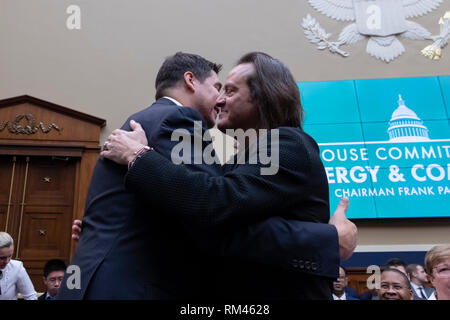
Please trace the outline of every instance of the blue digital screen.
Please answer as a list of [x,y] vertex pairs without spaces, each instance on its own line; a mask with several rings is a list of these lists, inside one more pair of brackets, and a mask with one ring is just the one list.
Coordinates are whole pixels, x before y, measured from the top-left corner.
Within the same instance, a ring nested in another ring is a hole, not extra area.
[[330,207],[334,208],[342,196],[350,197],[350,207],[347,216],[355,219],[380,218],[442,217],[450,217],[450,76],[430,77],[339,81],[309,82],[298,83],[305,115],[304,129],[318,142],[323,163],[327,174],[330,191]]

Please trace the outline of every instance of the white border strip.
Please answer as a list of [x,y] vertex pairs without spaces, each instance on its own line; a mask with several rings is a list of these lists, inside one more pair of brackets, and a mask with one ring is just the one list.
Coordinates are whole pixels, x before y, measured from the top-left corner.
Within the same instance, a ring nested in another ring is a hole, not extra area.
[[440,244],[419,244],[415,245],[358,245],[355,250],[354,252],[411,252],[428,251],[433,247]]
[[437,140],[423,141],[404,141],[400,142],[394,141],[396,142],[390,141],[377,141],[357,142],[346,142],[326,143],[318,143],[319,146],[323,146],[344,145],[355,145],[376,144],[388,144],[409,143],[422,143],[443,142],[450,142],[450,139],[435,139]]

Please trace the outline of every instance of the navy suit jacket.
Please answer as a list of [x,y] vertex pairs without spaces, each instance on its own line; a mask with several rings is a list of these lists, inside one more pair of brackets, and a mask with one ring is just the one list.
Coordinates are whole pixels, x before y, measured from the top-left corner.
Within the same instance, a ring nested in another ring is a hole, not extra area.
[[347,286],[346,288],[345,286],[345,291],[347,299],[348,300],[359,300],[359,297],[356,291],[352,288]]
[[47,291],[45,292],[37,298],[39,299],[37,300],[46,300]]
[[[70,289],[64,284],[60,289],[57,299],[170,299],[196,295],[197,288],[201,287],[198,279],[205,265],[198,258],[190,240],[179,223],[168,220],[164,214],[154,214],[158,208],[151,204],[140,204],[132,193],[128,192],[124,186],[124,178],[128,166],[119,165],[100,156],[95,167],[88,193],[83,221],[83,229],[75,252],[70,263],[79,267],[81,271],[81,289]],[[203,120],[194,109],[176,106],[173,102],[167,99],[159,99],[152,106],[133,115],[125,123],[121,129],[130,130],[129,120],[133,119],[139,122],[145,130],[148,141],[157,147],[168,158],[175,143],[170,140],[170,135],[175,128],[187,127],[193,135],[193,120]],[[204,165],[192,166],[215,175],[217,168]],[[63,285],[71,274],[66,273]]]
[[[212,283],[216,273],[216,260],[210,255],[205,254],[205,250],[212,250],[213,245],[218,245],[214,241],[208,242],[210,234],[204,233],[197,236],[195,232],[183,225],[183,221],[173,219],[170,211],[184,211],[182,207],[172,207],[169,211],[159,205],[159,198],[142,199],[125,189],[123,181],[127,168],[100,157],[93,174],[88,194],[81,236],[70,265],[79,265],[81,272],[81,289],[71,289],[64,285],[59,289],[58,299],[169,299],[210,297]],[[179,142],[170,140],[173,129],[182,128],[187,129],[190,136],[194,136],[193,121],[204,121],[198,112],[191,108],[177,106],[167,99],[159,99],[150,107],[130,117],[122,128],[129,131],[129,119],[137,120],[144,128],[150,145],[154,146],[166,159],[170,159],[172,149]],[[244,241],[237,244],[229,243],[216,248],[218,252],[223,248],[224,255],[243,255],[242,245],[260,259],[264,259],[267,252],[284,250],[296,255],[305,243],[322,239],[328,239],[327,243],[331,243],[330,249],[322,250],[318,255],[322,254],[338,265],[338,249],[336,229],[328,225],[322,230],[327,236],[319,238],[319,232],[311,235],[307,232],[300,235],[291,233],[287,243],[271,244],[268,249],[261,250],[261,241],[275,229],[288,227],[291,222],[281,219],[274,222],[264,222],[236,232],[236,237]],[[196,172],[205,172],[212,176],[223,174],[222,167],[215,165],[194,164],[189,167]],[[273,261],[285,267],[286,257],[281,261]],[[65,285],[70,274],[65,274]],[[303,226],[297,225],[297,230]]]
[[[237,165],[222,176],[213,176],[208,173],[190,170],[186,166],[175,165],[154,151],[148,152],[137,161],[126,176],[126,185],[146,201],[158,201],[159,205],[198,236],[207,235],[208,242],[202,247],[212,255],[218,254],[223,257],[217,272],[217,292],[227,297],[277,299],[293,298],[304,299],[331,299],[331,285],[337,274],[336,260],[332,258],[338,253],[338,249],[329,238],[324,228],[329,219],[328,186],[324,169],[319,156],[318,147],[314,140],[300,129],[284,127],[279,129],[279,142],[269,140],[267,149],[277,145],[279,150],[279,169],[276,175],[261,175],[261,166],[248,163]],[[291,234],[310,235],[306,228],[316,231],[317,244],[307,240],[301,250],[293,251],[291,246],[284,247]],[[247,250],[245,236],[251,234],[252,230],[258,230],[260,234],[257,251]],[[249,232],[236,234],[237,230],[249,225]],[[263,229],[257,223],[262,221],[272,225]],[[240,246],[244,248],[238,253],[232,248]],[[278,246],[279,250],[267,251]],[[223,249],[218,252],[214,250],[218,247]]]
[[423,298],[419,296],[417,291],[413,288],[412,287],[413,295],[413,299],[416,300],[427,300],[435,290],[434,289],[427,286],[423,286],[426,297],[426,299]]

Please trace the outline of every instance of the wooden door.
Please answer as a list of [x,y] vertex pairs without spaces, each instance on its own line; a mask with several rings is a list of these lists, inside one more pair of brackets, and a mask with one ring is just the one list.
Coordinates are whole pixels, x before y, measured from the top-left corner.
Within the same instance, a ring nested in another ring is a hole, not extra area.
[[44,156],[0,156],[0,230],[5,230],[12,236],[15,242],[15,250],[13,258],[23,261],[37,292],[43,292],[45,288],[42,281],[43,267],[48,260],[57,258],[63,260],[68,264],[70,259],[71,233],[71,226],[74,204],[74,193],[77,158]]

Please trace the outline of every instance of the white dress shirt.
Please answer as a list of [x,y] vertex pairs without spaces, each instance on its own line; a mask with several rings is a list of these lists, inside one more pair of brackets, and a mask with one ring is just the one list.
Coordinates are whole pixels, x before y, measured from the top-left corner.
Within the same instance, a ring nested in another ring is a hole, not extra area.
[[429,300],[437,300],[436,297],[435,292],[433,292],[428,299]]
[[165,96],[162,98],[168,99],[175,103],[176,105],[181,106],[183,105],[175,99],[167,96]]
[[37,300],[37,294],[31,281],[24,267],[22,262],[17,260],[11,260],[2,271],[2,278],[0,279],[0,283],[1,291],[0,300],[17,300],[17,294],[20,292],[25,300]]
[[334,300],[347,300],[346,298],[346,294],[344,291],[344,294],[340,297],[337,296],[333,293],[332,295]]
[[[411,286],[416,293],[416,295],[422,298],[427,299],[427,297],[424,289],[423,286],[419,286],[412,282],[411,281]],[[422,292],[425,296],[426,297],[422,297]],[[421,293],[420,288],[422,288],[422,291]]]

